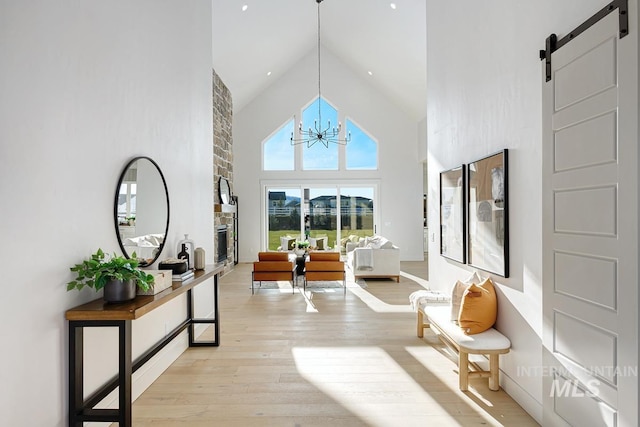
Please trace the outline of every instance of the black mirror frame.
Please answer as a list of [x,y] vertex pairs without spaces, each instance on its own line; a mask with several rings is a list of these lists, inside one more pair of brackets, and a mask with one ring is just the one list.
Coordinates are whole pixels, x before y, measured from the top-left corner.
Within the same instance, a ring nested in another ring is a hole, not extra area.
[[168,233],[170,218],[170,207],[168,189],[165,178],[158,164],[154,160],[147,156],[137,156],[130,160],[125,166],[119,177],[115,193],[114,206],[114,225],[119,246],[124,256],[129,259],[131,258],[125,249],[119,229],[118,225],[118,203],[120,191],[120,187],[125,176],[130,167],[137,161],[143,159],[147,160],[153,164],[157,170],[162,180],[164,186],[167,206],[167,218],[164,232],[165,238],[162,243],[161,243],[155,256],[150,262],[144,261],[140,261],[139,267],[147,267],[154,263],[159,257],[166,243],[166,237]]

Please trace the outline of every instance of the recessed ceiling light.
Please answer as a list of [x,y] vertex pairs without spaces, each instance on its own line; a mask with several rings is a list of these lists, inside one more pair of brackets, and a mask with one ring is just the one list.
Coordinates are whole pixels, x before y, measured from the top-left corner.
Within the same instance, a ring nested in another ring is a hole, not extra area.
[[368,73],[371,77],[373,74],[373,72],[372,71],[368,71]]
[[242,6],[242,10],[243,12],[247,11],[248,7],[248,5],[246,4]]
[[394,10],[398,9],[397,8],[397,7],[396,3],[390,3],[390,7]]
[[270,71],[268,73],[267,71],[267,76],[269,76],[273,73]]

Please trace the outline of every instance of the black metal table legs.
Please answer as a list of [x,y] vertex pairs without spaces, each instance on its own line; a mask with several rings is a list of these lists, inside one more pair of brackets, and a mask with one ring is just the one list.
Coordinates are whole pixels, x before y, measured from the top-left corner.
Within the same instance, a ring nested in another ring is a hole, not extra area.
[[[132,426],[131,415],[131,379],[133,368],[131,357],[131,336],[132,326],[130,320],[100,321],[69,321],[69,427],[81,427],[86,421],[118,422],[120,426],[127,427]],[[84,397],[83,376],[83,345],[84,327],[118,327],[119,355],[119,373],[116,379],[112,381],[85,401]],[[119,387],[119,409],[94,409],[98,402],[105,398],[116,386]]]

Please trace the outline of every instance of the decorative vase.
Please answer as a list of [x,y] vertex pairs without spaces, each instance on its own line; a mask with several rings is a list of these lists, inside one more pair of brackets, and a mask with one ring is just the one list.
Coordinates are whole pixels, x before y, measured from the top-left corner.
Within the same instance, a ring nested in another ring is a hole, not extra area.
[[189,263],[191,262],[189,253],[187,248],[187,244],[183,243],[181,246],[181,251],[178,253],[177,258],[182,260],[186,260],[187,266],[189,268],[191,264]]
[[[177,248],[177,253],[186,252],[188,256],[182,259],[187,259],[188,262],[187,269],[189,269],[193,266],[194,256],[194,241],[191,239],[189,239],[189,234],[184,234],[184,239],[178,241]],[[176,257],[180,259],[180,254]]]
[[306,252],[307,251],[303,248],[296,248],[295,250],[294,248],[294,253],[298,256],[304,256]]
[[194,254],[194,268],[197,270],[203,270],[205,267],[205,252],[203,248],[199,247],[195,249]]
[[117,280],[114,279],[107,282],[104,287],[103,299],[108,303],[118,303],[133,300],[136,296],[136,279],[131,279],[127,281]]

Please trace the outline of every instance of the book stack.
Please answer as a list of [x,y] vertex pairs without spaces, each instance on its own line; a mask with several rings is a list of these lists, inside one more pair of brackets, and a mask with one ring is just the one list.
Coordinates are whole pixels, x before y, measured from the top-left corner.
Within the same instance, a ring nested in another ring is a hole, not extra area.
[[183,282],[192,279],[194,276],[194,271],[192,270],[188,270],[183,273],[177,274],[173,274],[172,277],[172,281],[178,281]]

